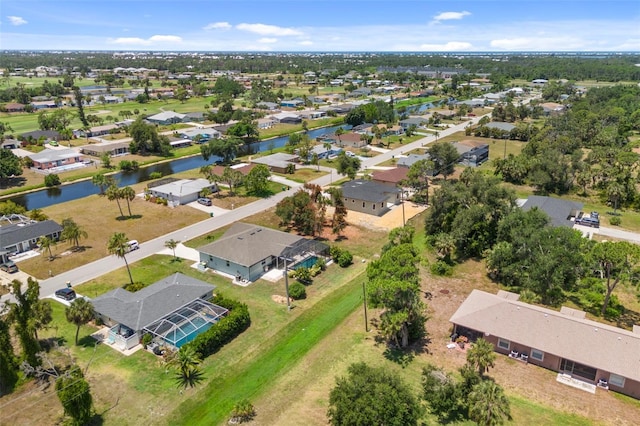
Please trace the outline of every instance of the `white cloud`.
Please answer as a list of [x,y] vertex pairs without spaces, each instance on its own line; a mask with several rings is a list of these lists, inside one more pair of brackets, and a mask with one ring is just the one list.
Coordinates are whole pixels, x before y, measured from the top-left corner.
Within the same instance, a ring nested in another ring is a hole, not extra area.
[[23,25],[29,23],[24,18],[17,16],[7,16],[7,18],[12,25],[17,26]]
[[227,22],[214,22],[216,23],[211,23],[202,28],[205,30],[222,29],[229,29],[233,27]]
[[510,51],[521,50],[537,50],[541,51],[548,50],[582,50],[586,48],[585,41],[572,37],[563,37],[558,36],[554,37],[519,37],[490,40],[490,45],[492,48]]
[[442,44],[424,44],[420,45],[420,49],[426,51],[462,51],[469,50],[473,47],[471,43],[465,42],[452,41]]
[[276,38],[270,38],[264,37],[266,38],[261,38],[257,40],[259,44],[260,43],[267,44],[271,43],[275,43],[279,40]]
[[120,37],[113,39],[108,39],[108,43],[112,44],[127,45],[143,45],[147,46],[156,43],[180,43],[183,41],[181,37],[173,35],[154,35],[147,39],[145,39],[138,37]]
[[460,12],[444,12],[437,15],[432,19],[437,22],[448,20],[459,20],[466,16],[472,15],[471,14],[471,13],[467,11],[464,11]]
[[255,24],[241,23],[236,26],[237,29],[254,33],[265,36],[291,36],[302,35],[302,32],[299,31],[292,28],[288,28],[271,25],[263,24]]
[[178,36],[172,35],[155,35],[151,37],[150,36],[149,41],[154,42],[172,42],[176,43],[182,42],[182,38]]
[[297,44],[299,45],[304,46],[309,46],[313,45],[313,42],[309,40],[303,40],[305,41],[301,41]]

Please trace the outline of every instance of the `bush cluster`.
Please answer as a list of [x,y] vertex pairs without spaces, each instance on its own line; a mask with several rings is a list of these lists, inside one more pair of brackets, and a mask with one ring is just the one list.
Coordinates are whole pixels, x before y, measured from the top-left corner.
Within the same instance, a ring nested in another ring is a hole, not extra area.
[[348,250],[333,246],[330,250],[330,254],[334,262],[338,264],[341,267],[346,267],[352,264],[353,258],[352,254]]
[[295,300],[305,299],[306,297],[306,290],[305,285],[298,281],[294,281],[289,287],[289,296]]
[[442,276],[451,276],[453,271],[453,267],[442,260],[438,260],[430,266],[430,270],[433,275]]
[[251,323],[249,312],[247,305],[232,299],[228,299],[219,295],[211,302],[229,310],[227,316],[222,318],[213,326],[206,331],[200,334],[192,341],[183,346],[189,346],[203,359],[215,353],[249,327]]

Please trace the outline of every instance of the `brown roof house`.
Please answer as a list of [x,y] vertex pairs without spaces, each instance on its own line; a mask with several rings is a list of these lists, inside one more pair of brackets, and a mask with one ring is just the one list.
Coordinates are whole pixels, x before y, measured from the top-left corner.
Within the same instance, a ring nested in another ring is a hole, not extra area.
[[472,341],[482,337],[494,345],[496,351],[517,360],[540,366],[559,373],[556,381],[594,393],[597,388],[610,389],[640,399],[640,327],[636,326],[630,331],[586,319],[585,312],[565,307],[557,311],[521,302],[518,294],[501,291],[496,295],[474,289],[449,320],[454,324],[454,338],[462,334]]
[[402,167],[397,167],[392,169],[386,170],[377,170],[373,172],[372,176],[372,180],[374,181],[393,188],[402,186],[402,182],[406,179],[410,168]]
[[356,179],[342,184],[342,190],[345,207],[350,210],[377,216],[381,216],[388,211],[390,205],[398,204],[401,199],[401,190],[375,181]]

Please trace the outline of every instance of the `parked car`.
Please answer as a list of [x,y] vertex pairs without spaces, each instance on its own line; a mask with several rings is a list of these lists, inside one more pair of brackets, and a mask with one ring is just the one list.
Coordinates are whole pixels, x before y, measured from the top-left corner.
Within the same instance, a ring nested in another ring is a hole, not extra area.
[[76,294],[74,290],[70,288],[62,288],[64,289],[60,289],[55,292],[55,296],[64,300],[71,301],[75,299],[76,298]]
[[212,202],[211,199],[207,198],[198,198],[197,202],[203,205],[208,206],[212,206]]
[[12,261],[7,261],[7,262],[1,265],[0,266],[0,270],[10,273],[13,273],[18,272],[18,268],[16,264]]

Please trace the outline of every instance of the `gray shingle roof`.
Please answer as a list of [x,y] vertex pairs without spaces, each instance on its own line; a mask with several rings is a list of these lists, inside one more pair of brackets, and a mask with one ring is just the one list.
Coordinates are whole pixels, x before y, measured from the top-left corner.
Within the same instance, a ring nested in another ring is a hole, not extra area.
[[13,224],[0,227],[0,249],[9,247],[20,242],[36,239],[42,236],[47,236],[62,231],[62,226],[52,220],[47,220],[39,222]]
[[634,380],[640,381],[640,334],[575,316],[570,315],[477,290],[473,290],[450,319],[452,323],[525,345],[542,351]]
[[498,129],[504,131],[509,131],[513,130],[516,126],[510,123],[502,122],[490,122],[485,125],[485,126],[489,128],[493,128]]
[[140,330],[146,326],[179,308],[213,291],[215,286],[180,273],[176,273],[157,282],[135,293],[119,288],[95,298],[92,303],[96,312],[130,328],[135,331]]
[[571,220],[582,208],[584,204],[580,203],[551,197],[533,195],[528,197],[527,201],[522,205],[522,209],[526,211],[536,207],[543,211],[551,218],[551,222],[553,226],[567,226],[572,227],[575,222]]
[[307,241],[305,238],[287,233],[255,225],[243,223],[235,223],[221,238],[214,242],[198,248],[199,252],[203,253],[247,267],[255,264],[271,256],[281,256],[287,248]]
[[350,198],[377,203],[386,201],[392,194],[400,193],[400,189],[391,187],[374,181],[357,179],[355,180],[349,181],[342,184],[342,193],[345,198]]

